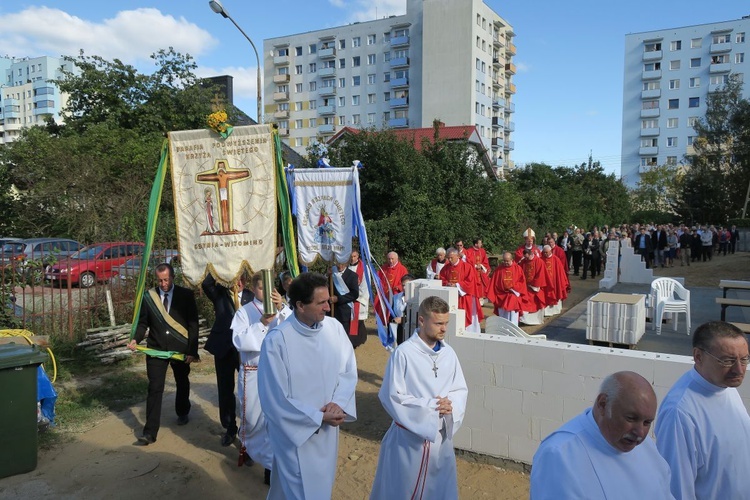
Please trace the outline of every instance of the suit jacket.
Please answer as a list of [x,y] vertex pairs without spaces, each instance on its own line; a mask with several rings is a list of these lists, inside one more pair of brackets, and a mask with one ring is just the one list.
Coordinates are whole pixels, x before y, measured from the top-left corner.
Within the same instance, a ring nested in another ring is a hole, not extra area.
[[650,253],[652,249],[651,246],[651,236],[646,232],[642,234],[637,234],[634,241],[634,249],[638,254],[640,251],[640,238],[646,238],[645,243],[645,253]]
[[333,290],[337,300],[333,308],[334,312],[334,316],[344,327],[348,334],[351,318],[351,314],[352,308],[351,303],[357,300],[359,293],[359,284],[357,274],[346,267],[342,274],[343,280],[350,292],[341,296],[334,284]]
[[[213,276],[208,274],[202,284],[202,288],[205,294],[213,303],[215,315],[215,320],[212,326],[211,331],[205,345],[205,349],[217,358],[222,358],[235,348],[233,344],[232,337],[231,323],[236,312],[230,290],[221,285],[217,284]],[[240,306],[244,305],[250,302],[254,299],[254,293],[244,288],[240,298]]]
[[186,329],[189,335],[186,342],[180,333],[173,331],[151,308],[144,297],[140,311],[139,319],[134,338],[137,344],[142,341],[148,328],[149,333],[147,341],[147,347],[164,351],[175,351],[198,358],[198,311],[193,291],[175,284],[170,307],[169,316]]

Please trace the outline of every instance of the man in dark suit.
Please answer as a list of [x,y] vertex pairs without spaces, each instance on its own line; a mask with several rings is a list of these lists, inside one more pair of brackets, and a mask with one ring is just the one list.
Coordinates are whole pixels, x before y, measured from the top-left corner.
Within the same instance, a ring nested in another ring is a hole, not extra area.
[[161,407],[167,369],[171,365],[176,385],[176,396],[175,407],[178,425],[188,424],[190,407],[189,394],[190,388],[189,375],[191,362],[198,359],[198,314],[194,293],[189,289],[174,285],[174,270],[170,264],[160,264],[155,270],[158,286],[150,290],[144,295],[137,326],[134,337],[127,346],[134,351],[137,344],[143,340],[148,329],[147,347],[154,352],[147,354],[146,365],[149,382],[145,425],[136,445],[147,445],[155,442],[160,425]]
[[[215,320],[204,348],[213,355],[215,367],[219,407],[219,413],[221,425],[226,431],[221,440],[222,446],[229,446],[234,442],[238,429],[236,421],[235,375],[239,367],[239,354],[232,341],[231,323],[237,309],[233,291],[216,283],[212,275],[208,274],[202,284],[202,288],[207,297],[212,301],[214,308]],[[239,307],[253,301],[254,295],[252,291],[245,289],[245,277],[244,274],[237,284],[238,288]]]
[[635,252],[641,255],[641,260],[646,262],[646,267],[647,269],[651,267],[651,259],[650,259],[652,248],[651,237],[646,230],[645,226],[641,226],[638,235],[636,235],[634,242],[634,248]]
[[359,284],[357,274],[346,267],[342,266],[343,272],[339,272],[338,268],[334,267],[329,271],[333,280],[333,294],[331,297],[333,316],[342,324],[354,347],[359,345],[358,337],[349,336],[352,317],[352,303],[358,299],[359,295]]

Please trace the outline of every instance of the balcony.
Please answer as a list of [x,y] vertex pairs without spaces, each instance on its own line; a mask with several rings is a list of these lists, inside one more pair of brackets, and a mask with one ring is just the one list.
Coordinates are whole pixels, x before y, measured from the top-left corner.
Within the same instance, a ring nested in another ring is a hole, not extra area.
[[329,47],[327,48],[323,48],[318,51],[318,54],[319,58],[324,59],[328,59],[335,58],[336,54],[336,49],[333,47]]
[[505,68],[506,75],[508,73],[512,75],[516,74],[516,68],[515,64],[511,63],[506,63]]
[[492,117],[491,121],[492,125],[493,128],[497,128],[501,125],[499,117]]
[[730,63],[720,63],[718,64],[711,64],[709,67],[709,73],[728,73],[730,70]]
[[317,108],[319,116],[320,115],[330,115],[335,114],[336,110],[336,107],[332,105],[323,105],[325,106],[320,106]]
[[287,110],[279,110],[281,111],[277,111],[273,114],[274,119],[288,119],[289,115],[289,111]]
[[391,58],[390,63],[390,67],[393,68],[408,66],[410,61],[408,57],[399,57],[395,58]]
[[335,67],[323,67],[318,70],[318,76],[323,77],[330,77],[335,76],[336,71]]
[[653,128],[642,128],[640,134],[641,137],[650,137],[659,136],[660,134],[660,129],[659,127],[655,127]]
[[515,123],[511,121],[506,123],[506,130],[510,130],[508,131],[513,132],[515,131]]
[[288,55],[284,56],[275,56],[274,59],[274,65],[277,66],[283,65],[287,65],[290,63],[290,59]]
[[493,78],[492,81],[492,87],[496,89],[501,88],[501,82],[499,78]]
[[493,45],[497,48],[501,48],[505,46],[505,41],[498,36],[496,35],[494,36],[493,37]]
[[515,56],[516,54],[516,46],[512,43],[508,43],[508,44],[506,47],[506,53],[512,56]]
[[410,41],[408,34],[407,36],[393,37],[390,39],[390,43],[391,47],[404,46],[409,45]]
[[514,150],[514,141],[509,141],[504,145],[504,149],[509,150]]
[[649,90],[643,90],[641,93],[641,98],[644,99],[650,99],[657,98],[661,97],[661,89],[651,89]]
[[493,57],[492,63],[494,68],[498,69],[501,66],[500,59],[497,57]]
[[505,106],[505,100],[502,98],[494,98],[492,104],[493,108],[498,109]]
[[659,79],[661,78],[662,74],[661,70],[651,70],[649,71],[643,71],[642,74],[642,80],[646,80]]
[[22,126],[23,125],[19,122],[20,123],[6,123],[4,126],[4,130],[7,132],[21,130]]
[[728,42],[723,43],[712,43],[710,46],[710,53],[713,54],[724,53],[732,51],[732,44]]
[[336,87],[332,86],[323,86],[318,89],[318,95],[321,96],[331,96],[336,94]]
[[639,151],[639,155],[646,156],[644,155],[653,156],[658,154],[658,148],[657,146],[653,146],[651,147],[640,147]]
[[660,115],[660,108],[656,108],[642,109],[640,114],[641,118],[650,118],[659,117]]
[[641,174],[650,172],[653,169],[657,166],[654,162],[653,164],[644,166],[642,165],[639,166],[639,173]]
[[288,74],[281,74],[277,75],[273,75],[273,82],[279,84],[281,84],[286,83],[290,81],[290,75]]
[[391,84],[391,88],[395,88],[404,87],[408,86],[409,84],[408,78],[404,77],[405,78],[395,78],[391,79],[390,84]]
[[403,128],[408,127],[408,118],[393,118],[388,121],[388,126],[392,128]]
[[501,138],[497,138],[497,137],[491,139],[491,144],[493,149],[498,149],[496,148],[504,147],[504,140]]
[[318,132],[325,135],[329,134],[333,134],[335,131],[335,125],[333,124],[323,124],[318,127]]
[[273,95],[273,100],[276,101],[288,101],[289,99],[289,93],[287,92],[274,92]]
[[289,129],[287,128],[279,128],[278,131],[279,136],[281,136],[285,137],[289,135]]
[[509,83],[506,89],[506,92],[511,95],[516,93],[516,85],[512,83]]
[[710,84],[709,82],[708,91],[710,93],[712,93],[720,91],[723,89],[724,85],[723,83],[715,84]]
[[389,101],[391,109],[392,108],[397,108],[404,107],[408,106],[409,102],[408,101],[408,97],[403,97],[401,98],[393,98]]
[[509,113],[514,113],[515,111],[515,103],[508,103],[505,108],[505,111]]
[[663,56],[663,54],[661,50],[657,50],[659,51],[652,51],[644,52],[642,57],[642,61],[652,61],[661,60]]

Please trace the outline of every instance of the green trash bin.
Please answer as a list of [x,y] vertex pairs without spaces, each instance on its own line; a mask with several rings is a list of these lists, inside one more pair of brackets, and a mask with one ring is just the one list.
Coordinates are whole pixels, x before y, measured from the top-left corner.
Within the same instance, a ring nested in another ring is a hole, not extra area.
[[36,468],[38,443],[37,428],[37,376],[38,366],[47,360],[48,354],[34,345],[12,343],[0,346],[0,478],[32,471]]

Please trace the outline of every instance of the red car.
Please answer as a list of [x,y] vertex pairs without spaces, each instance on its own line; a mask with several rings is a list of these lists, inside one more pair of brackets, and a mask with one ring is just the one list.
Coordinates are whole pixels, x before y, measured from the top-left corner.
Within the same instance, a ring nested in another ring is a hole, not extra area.
[[55,282],[76,284],[83,288],[91,287],[98,281],[107,281],[115,274],[113,269],[135,256],[141,256],[145,245],[137,242],[107,242],[89,245],[83,248],[69,257],[47,268],[45,275],[46,279]]

